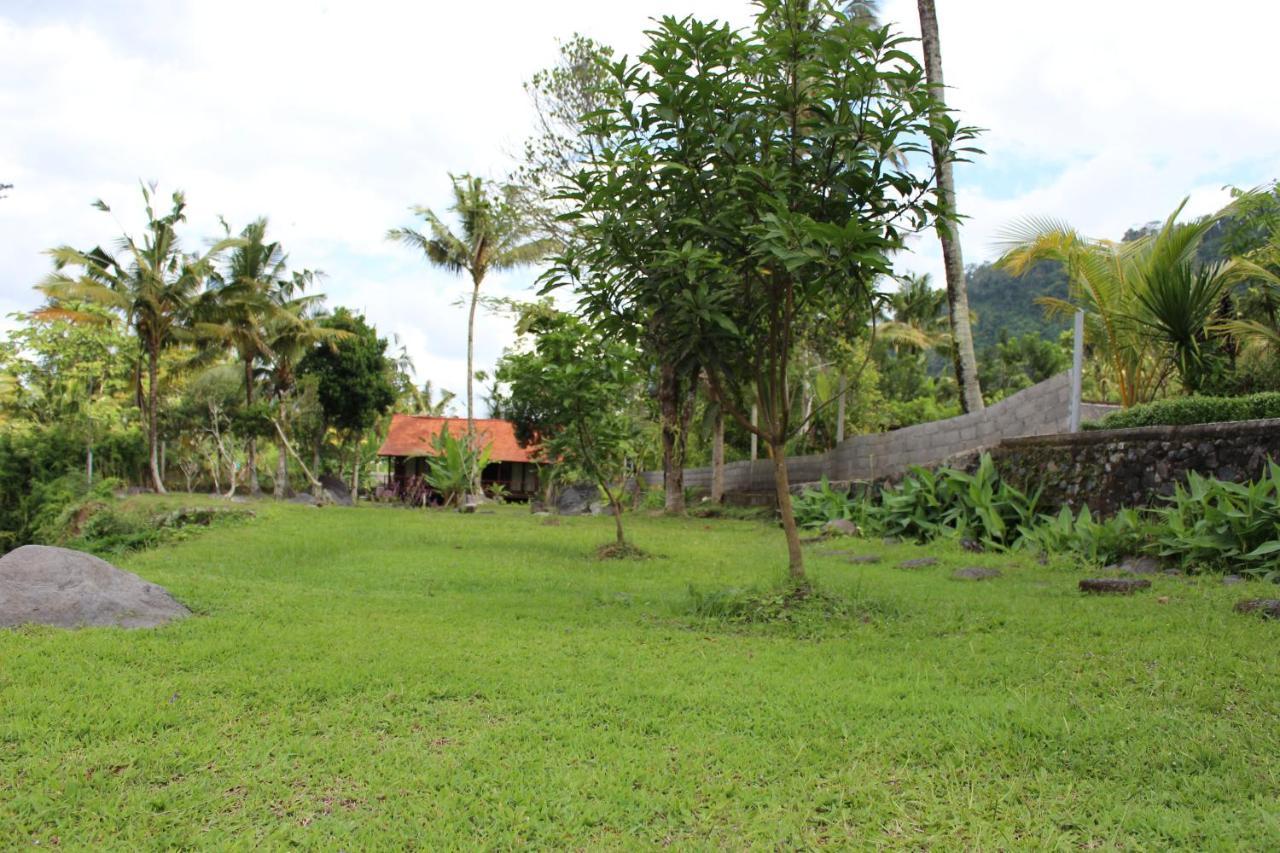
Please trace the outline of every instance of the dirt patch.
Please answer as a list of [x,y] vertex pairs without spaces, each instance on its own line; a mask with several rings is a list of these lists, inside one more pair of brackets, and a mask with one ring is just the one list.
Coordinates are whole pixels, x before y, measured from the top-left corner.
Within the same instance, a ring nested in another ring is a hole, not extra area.
[[1079,582],[1079,588],[1082,592],[1092,594],[1111,594],[1130,595],[1139,590],[1151,588],[1151,582],[1145,579],[1127,578],[1096,578],[1094,579],[1084,579]]
[[595,557],[600,560],[647,559],[650,555],[641,549],[629,543],[621,543],[613,542],[596,548]]

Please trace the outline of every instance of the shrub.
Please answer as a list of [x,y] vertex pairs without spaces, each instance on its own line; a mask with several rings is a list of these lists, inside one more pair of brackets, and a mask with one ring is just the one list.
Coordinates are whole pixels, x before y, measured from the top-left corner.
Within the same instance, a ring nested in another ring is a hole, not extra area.
[[984,453],[975,472],[971,474],[956,469],[946,468],[934,471],[914,466],[899,486],[884,489],[878,505],[873,505],[870,515],[884,533],[924,543],[943,534],[954,534],[978,540],[988,547],[1005,550],[1016,542],[1020,528],[1033,522],[1040,491],[1028,495],[1000,479],[989,454]]
[[1020,527],[1018,546],[1047,554],[1069,554],[1092,564],[1113,563],[1125,557],[1150,551],[1154,541],[1154,526],[1141,511],[1134,509],[1123,509],[1110,519],[1096,519],[1085,505],[1076,516],[1069,507],[1063,507],[1057,515],[1042,515],[1031,524]]
[[1169,426],[1238,421],[1280,417],[1280,392],[1266,392],[1242,397],[1218,397],[1194,396],[1162,400],[1135,406],[1123,411],[1113,413],[1098,421],[1084,424],[1084,429],[1116,429],[1147,426]]
[[1160,521],[1156,536],[1156,551],[1160,556],[1174,560],[1190,572],[1205,569],[1236,572],[1270,580],[1280,579],[1280,465],[1269,461],[1267,473],[1252,484],[1240,484],[1216,480],[1191,472],[1185,486],[1178,485],[1168,507],[1153,511]]
[[854,522],[861,530],[867,530],[871,524],[870,502],[864,498],[854,496],[848,491],[834,489],[824,475],[817,489],[809,488],[793,499],[793,511],[798,525],[805,529],[818,529],[832,521],[844,519]]

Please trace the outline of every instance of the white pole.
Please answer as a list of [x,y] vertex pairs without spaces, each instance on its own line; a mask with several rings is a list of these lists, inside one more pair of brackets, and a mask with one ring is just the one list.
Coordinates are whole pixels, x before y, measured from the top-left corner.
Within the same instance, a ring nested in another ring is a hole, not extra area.
[[[750,437],[751,445],[751,461],[754,462],[758,459],[758,437],[756,433],[752,432]],[[751,423],[753,427],[758,426],[758,407],[753,403],[751,414]]]
[[1069,431],[1073,433],[1079,432],[1081,420],[1081,408],[1083,361],[1084,313],[1081,309],[1075,312],[1073,336],[1073,363],[1072,361]]

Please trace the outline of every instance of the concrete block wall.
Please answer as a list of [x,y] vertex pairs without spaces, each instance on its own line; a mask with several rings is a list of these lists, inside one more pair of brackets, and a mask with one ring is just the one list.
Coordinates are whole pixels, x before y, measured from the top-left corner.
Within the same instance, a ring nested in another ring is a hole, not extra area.
[[[791,484],[815,482],[825,476],[830,480],[868,480],[899,473],[914,465],[930,465],[958,455],[996,446],[1005,439],[1063,433],[1069,428],[1070,374],[1063,373],[1015,394],[979,412],[877,434],[853,436],[826,453],[788,459],[788,473]],[[725,492],[767,491],[773,488],[772,462],[764,460],[727,463],[725,467]],[[710,490],[711,468],[693,468],[684,470],[685,486],[702,490]],[[1087,404],[1081,408],[1083,420],[1097,419],[1116,407]],[[646,472],[642,477],[649,486],[661,486],[662,472]]]

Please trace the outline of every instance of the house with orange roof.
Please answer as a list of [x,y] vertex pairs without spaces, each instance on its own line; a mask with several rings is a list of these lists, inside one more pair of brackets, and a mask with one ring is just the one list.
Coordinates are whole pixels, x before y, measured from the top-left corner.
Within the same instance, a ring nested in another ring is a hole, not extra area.
[[[426,460],[435,454],[435,440],[443,429],[456,439],[466,435],[468,421],[464,418],[394,414],[386,437],[377,455],[388,460],[388,483],[397,497],[415,504],[430,503],[433,497],[424,479],[428,469]],[[525,501],[539,493],[539,452],[536,446],[522,447],[516,437],[512,422],[496,419],[475,419],[477,440],[490,451],[489,461],[481,475],[482,488],[491,495],[499,485],[507,497]]]

